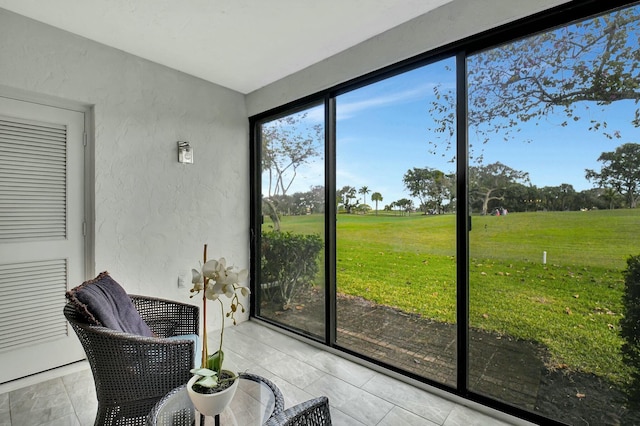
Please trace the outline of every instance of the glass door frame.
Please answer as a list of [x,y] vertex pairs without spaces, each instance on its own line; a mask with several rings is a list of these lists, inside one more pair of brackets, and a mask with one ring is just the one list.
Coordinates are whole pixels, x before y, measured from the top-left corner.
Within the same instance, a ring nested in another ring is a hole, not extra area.
[[[638,2],[626,0],[612,0],[607,2],[573,1],[450,44],[338,85],[334,87],[256,115],[249,118],[250,130],[250,233],[252,301],[250,311],[251,317],[294,332],[283,325],[259,316],[256,308],[261,301],[256,285],[259,274],[259,257],[261,218],[261,148],[259,130],[260,124],[270,119],[287,114],[313,104],[324,103],[325,119],[325,277],[326,331],[323,339],[305,336],[325,345],[414,380],[529,421],[548,424],[563,424],[554,420],[469,390],[469,234],[473,229],[469,206],[468,183],[467,74],[466,62],[469,55],[487,49],[590,16],[614,10]],[[367,358],[336,344],[336,134],[336,96],[447,57],[456,57],[456,185],[457,195],[456,229],[457,281],[456,285],[457,321],[457,387],[453,388],[423,377],[419,377],[372,359]]]

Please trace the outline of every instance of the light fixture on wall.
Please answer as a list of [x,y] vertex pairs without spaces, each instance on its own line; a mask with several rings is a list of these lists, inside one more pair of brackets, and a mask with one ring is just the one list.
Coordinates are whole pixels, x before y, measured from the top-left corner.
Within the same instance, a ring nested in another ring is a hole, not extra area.
[[188,141],[178,141],[178,160],[180,163],[193,164],[193,150],[190,145]]

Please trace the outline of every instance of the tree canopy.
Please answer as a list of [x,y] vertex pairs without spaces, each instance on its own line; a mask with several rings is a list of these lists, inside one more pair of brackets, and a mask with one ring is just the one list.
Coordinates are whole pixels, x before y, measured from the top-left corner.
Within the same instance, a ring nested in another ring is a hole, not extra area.
[[510,187],[518,183],[528,182],[528,173],[515,170],[499,162],[483,166],[469,167],[469,182],[470,188],[469,190],[471,198],[478,198],[482,200],[482,214],[486,215],[488,211],[489,200],[504,200],[506,194]]
[[611,188],[617,193],[624,196],[628,207],[635,208],[640,191],[640,144],[632,143],[627,143],[620,146],[613,152],[604,152],[599,156],[598,161],[604,163],[599,173],[590,169],[585,170],[587,179],[604,188]]
[[425,168],[416,168],[414,167],[406,172],[403,178],[403,182],[410,195],[419,199],[421,208],[426,212],[430,205],[439,212],[441,212],[443,200],[449,196],[449,192],[450,186],[447,182],[447,177],[442,171],[427,167]]
[[336,199],[338,203],[343,205],[348,214],[351,214],[353,209],[357,208],[358,204],[356,193],[356,188],[349,186],[344,186],[339,190],[337,192]]
[[286,195],[297,175],[298,168],[313,159],[321,155],[320,150],[323,132],[322,126],[318,124],[309,124],[305,122],[307,113],[303,113],[286,116],[261,125],[262,157],[262,171],[267,172],[268,184],[267,196]]
[[316,124],[310,124],[306,121],[307,113],[303,112],[286,116],[261,125],[261,142],[263,181],[266,173],[267,187],[267,194],[263,194],[263,204],[274,225],[274,230],[279,231],[280,227],[279,213],[277,202],[278,197],[285,197],[297,175],[298,168],[321,155],[320,150],[322,139],[323,126]]
[[[640,7],[631,7],[536,35],[472,55],[468,59],[468,118],[469,134],[476,134],[483,144],[498,135],[507,140],[513,138],[521,129],[520,123],[531,121],[538,125],[542,118],[558,113],[561,125],[566,126],[569,121],[584,121],[590,130],[600,132],[608,138],[622,137],[621,129],[610,129],[605,117],[598,117],[593,107],[602,107],[621,100],[632,100],[637,104],[640,99],[640,50],[638,46],[640,38]],[[441,85],[434,88],[435,98],[429,110],[435,119],[435,125],[431,130],[448,138],[444,152],[450,152],[455,126],[455,97],[452,90]],[[640,108],[629,109],[629,122],[636,127],[640,126]],[[470,148],[470,155],[478,163],[482,162],[482,154]],[[577,105],[586,105],[589,109],[589,116],[581,116]],[[437,139],[431,139],[432,153],[437,151]]]

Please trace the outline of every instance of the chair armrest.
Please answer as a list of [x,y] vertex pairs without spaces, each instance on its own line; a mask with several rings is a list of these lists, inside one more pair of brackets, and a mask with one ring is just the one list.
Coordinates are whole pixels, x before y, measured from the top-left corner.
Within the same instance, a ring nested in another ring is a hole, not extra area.
[[130,295],[131,300],[143,319],[153,332],[159,337],[169,337],[188,334],[199,334],[199,308],[196,306],[174,301],[146,296]]
[[265,426],[309,425],[320,426],[332,424],[328,399],[325,395],[304,402],[287,409],[280,413],[273,416],[264,423]]

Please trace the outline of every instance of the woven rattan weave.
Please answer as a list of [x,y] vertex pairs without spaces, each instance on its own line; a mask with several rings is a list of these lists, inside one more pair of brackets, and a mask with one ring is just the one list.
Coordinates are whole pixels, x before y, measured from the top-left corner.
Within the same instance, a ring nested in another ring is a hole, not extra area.
[[265,424],[265,426],[317,426],[332,425],[331,420],[328,397],[322,396],[299,404],[288,409],[270,418]]

